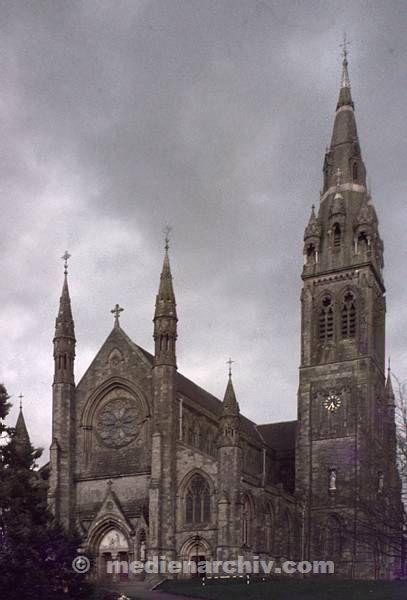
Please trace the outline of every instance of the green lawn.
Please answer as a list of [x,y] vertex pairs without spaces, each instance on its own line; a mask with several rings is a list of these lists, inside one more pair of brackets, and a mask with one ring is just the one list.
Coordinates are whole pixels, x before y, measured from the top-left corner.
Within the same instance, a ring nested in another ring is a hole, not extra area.
[[294,580],[290,579],[248,584],[237,582],[209,582],[204,588],[198,580],[178,581],[165,581],[160,590],[188,596],[217,600],[238,600],[242,599],[249,600],[407,600],[407,582],[396,581],[392,582],[351,581],[331,580]]

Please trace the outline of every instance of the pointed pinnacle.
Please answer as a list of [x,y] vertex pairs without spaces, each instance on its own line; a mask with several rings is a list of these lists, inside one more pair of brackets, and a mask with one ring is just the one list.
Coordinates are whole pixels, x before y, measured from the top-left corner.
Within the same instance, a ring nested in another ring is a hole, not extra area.
[[350,80],[348,70],[348,62],[346,58],[343,61],[342,65],[343,65],[342,71],[341,84],[341,88],[350,88]]
[[14,438],[19,445],[25,445],[30,443],[30,439],[29,435],[22,410],[20,410],[15,427],[15,431]]
[[235,415],[239,414],[239,405],[237,401],[232,381],[231,377],[229,376],[227,386],[225,392],[223,403],[223,414],[230,414]]

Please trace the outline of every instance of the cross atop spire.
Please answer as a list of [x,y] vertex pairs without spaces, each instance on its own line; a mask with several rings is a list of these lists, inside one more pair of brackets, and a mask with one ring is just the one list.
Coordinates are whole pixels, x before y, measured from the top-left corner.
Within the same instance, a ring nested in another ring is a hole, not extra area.
[[72,317],[71,303],[68,284],[68,261],[70,254],[66,250],[64,254],[61,258],[64,262],[64,277],[57,318],[56,318],[54,342],[54,359],[55,363],[54,378],[54,383],[61,383],[74,384],[74,374],[73,370],[75,354],[75,346],[76,342],[75,337],[73,315]]
[[61,258],[63,261],[64,259],[64,274],[67,275],[68,273],[68,261],[71,256],[67,250],[66,250],[64,254]]
[[119,304],[116,304],[114,308],[110,311],[115,317],[114,326],[116,327],[120,327],[120,321],[119,323],[120,313],[124,311],[124,308],[121,308]]
[[347,59],[348,51],[348,47],[351,43],[351,41],[347,39],[347,35],[346,32],[344,32],[343,37],[343,42],[338,46],[342,48],[342,52],[343,60],[346,61]]
[[232,357],[229,357],[228,361],[226,363],[228,366],[228,371],[229,379],[231,379],[232,375],[232,364],[236,362],[230,358]]
[[172,229],[168,224],[164,229],[163,231],[165,235],[165,250],[166,254],[168,254],[170,238],[170,234],[172,230]]
[[19,400],[19,406],[21,412],[22,409],[22,401],[24,397],[22,393],[20,391],[20,395],[18,396]]
[[[346,33],[344,33],[343,42],[339,45],[342,49],[342,57],[343,55],[342,68],[341,88],[350,88],[350,80],[348,70],[348,62],[347,58],[348,54],[348,47],[351,42],[347,38]],[[351,101],[350,95],[349,100]]]

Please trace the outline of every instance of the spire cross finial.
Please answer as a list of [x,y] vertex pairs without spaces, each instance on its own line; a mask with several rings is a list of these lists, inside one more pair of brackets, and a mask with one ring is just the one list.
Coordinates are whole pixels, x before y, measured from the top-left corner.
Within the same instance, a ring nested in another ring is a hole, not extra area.
[[226,363],[227,365],[228,363],[228,373],[230,379],[232,375],[232,365],[235,361],[232,360],[230,356],[229,359]]
[[342,170],[338,167],[336,171],[336,184],[337,188],[339,188],[341,184],[342,174],[343,174]]
[[114,308],[110,311],[115,317],[115,323],[114,323],[116,327],[119,327],[120,324],[119,323],[120,313],[124,311],[124,309],[119,306],[121,305],[117,304],[116,304]]
[[22,400],[24,397],[22,393],[20,391],[20,395],[18,397],[20,402],[19,406],[21,411],[22,409]]
[[390,375],[391,369],[391,358],[389,355],[388,360],[388,372]]
[[63,261],[64,259],[64,274],[67,275],[68,271],[68,261],[71,256],[68,252],[67,249],[64,254],[61,258]]
[[342,48],[342,52],[343,60],[345,63],[347,60],[348,51],[348,47],[351,43],[352,42],[347,39],[347,35],[345,31],[343,37],[343,42],[338,46]]
[[165,250],[167,254],[169,249],[170,235],[172,229],[171,227],[167,225],[164,229],[163,231],[165,235]]
[[68,261],[71,257],[71,256],[68,251],[69,250],[65,250],[65,254],[60,258],[64,261],[64,275],[68,275]]

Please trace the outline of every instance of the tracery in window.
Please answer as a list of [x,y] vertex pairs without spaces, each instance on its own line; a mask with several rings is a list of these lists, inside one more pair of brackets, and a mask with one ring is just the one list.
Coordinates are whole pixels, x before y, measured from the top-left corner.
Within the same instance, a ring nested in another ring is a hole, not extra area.
[[325,296],[322,301],[321,306],[319,313],[319,338],[321,342],[327,342],[333,340],[334,334],[334,315],[332,299],[328,296]]
[[354,294],[351,292],[347,292],[344,297],[341,313],[341,332],[343,338],[354,338],[356,335],[356,302]]
[[210,520],[210,491],[208,483],[204,477],[199,474],[195,474],[190,481],[186,492],[185,501],[185,522],[188,524],[199,524],[208,523]]

